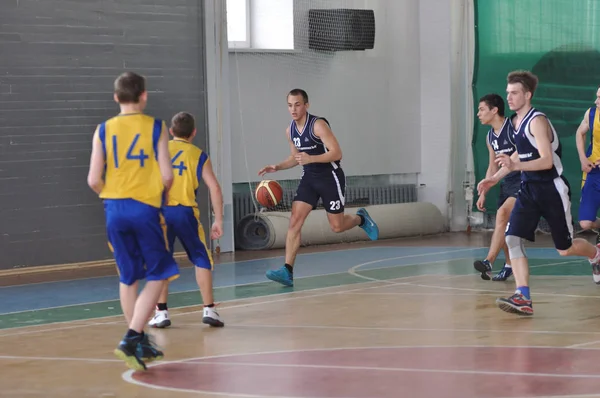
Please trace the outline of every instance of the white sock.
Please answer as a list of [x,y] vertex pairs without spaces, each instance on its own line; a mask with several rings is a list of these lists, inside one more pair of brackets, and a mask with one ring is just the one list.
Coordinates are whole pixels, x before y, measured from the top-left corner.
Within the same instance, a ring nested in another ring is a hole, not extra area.
[[508,268],[512,268],[511,265],[505,263],[504,266],[504,267]]
[[596,247],[596,254],[594,258],[592,259],[588,259],[588,261],[592,264],[599,262],[600,262],[600,248]]

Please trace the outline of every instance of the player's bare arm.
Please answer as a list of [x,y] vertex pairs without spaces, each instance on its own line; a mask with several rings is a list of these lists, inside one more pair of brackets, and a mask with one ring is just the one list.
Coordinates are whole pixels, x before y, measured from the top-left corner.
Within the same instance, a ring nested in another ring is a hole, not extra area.
[[305,153],[299,153],[295,156],[299,164],[320,163],[328,163],[341,160],[342,158],[342,152],[339,144],[336,138],[326,122],[319,118],[314,125],[314,133],[324,144],[328,151],[325,153],[320,155],[312,156]]
[[211,239],[217,239],[221,237],[223,233],[223,199],[221,187],[214,173],[210,158],[205,163],[202,170],[202,178],[209,190],[210,198],[215,218],[214,223],[211,229]]
[[489,178],[491,177],[498,172],[499,168],[499,167],[495,160],[496,160],[496,155],[489,142],[486,142],[489,154],[489,160],[488,167],[486,173],[486,177],[484,178]]
[[102,144],[99,137],[99,128],[97,127],[94,133],[93,138],[92,151],[90,161],[90,165],[87,182],[91,189],[98,194],[100,194],[104,186],[103,174],[104,172],[104,166],[105,162]]
[[589,122],[589,108],[585,114],[576,132],[576,145],[580,160],[581,164],[582,171],[586,172],[590,172],[595,165],[587,158],[585,151],[585,142],[586,136],[590,129]]
[[266,166],[259,170],[258,175],[262,176],[266,173],[270,173],[283,170],[289,169],[294,167],[298,165],[296,158],[296,154],[298,154],[298,151],[295,146],[292,142],[290,138],[290,131],[289,126],[286,130],[286,136],[288,143],[290,147],[290,156],[280,163],[279,164]]
[[163,182],[166,192],[168,192],[171,187],[174,178],[170,156],[168,148],[168,143],[169,137],[168,130],[163,122],[162,129],[158,144],[158,151],[157,158]]
[[510,157],[505,154],[497,155],[496,159],[496,163],[502,166],[502,163],[506,164],[510,164],[511,167],[501,167],[495,174],[490,177],[483,180],[477,185],[478,194],[481,195],[485,194],[488,190],[499,182],[511,172],[515,170],[514,168],[517,163],[520,163],[517,150]]
[[525,162],[515,162],[511,160],[506,161],[506,158],[498,158],[498,163],[511,171],[534,171],[551,169],[553,165],[553,155],[551,139],[552,135],[552,131],[550,125],[545,117],[535,117],[530,123],[530,131],[536,140],[536,144],[541,158]]

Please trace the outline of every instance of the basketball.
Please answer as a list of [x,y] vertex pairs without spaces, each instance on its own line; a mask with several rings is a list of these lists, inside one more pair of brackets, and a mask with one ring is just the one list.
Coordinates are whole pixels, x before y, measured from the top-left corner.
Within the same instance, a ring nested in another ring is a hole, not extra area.
[[256,199],[260,205],[266,208],[276,207],[275,206],[280,203],[283,197],[283,192],[282,188],[278,182],[273,180],[264,180],[259,183],[256,189],[255,194]]

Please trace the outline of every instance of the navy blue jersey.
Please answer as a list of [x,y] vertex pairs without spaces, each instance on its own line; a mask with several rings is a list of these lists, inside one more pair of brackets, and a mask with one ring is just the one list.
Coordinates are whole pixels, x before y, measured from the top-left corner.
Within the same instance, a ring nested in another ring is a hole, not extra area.
[[[536,117],[546,117],[546,115],[532,107],[521,122],[518,129],[514,129],[514,138],[520,161],[523,162],[532,161],[540,158],[540,154],[536,144],[535,138],[530,131],[530,123]],[[553,154],[553,164],[552,169],[532,171],[522,171],[522,181],[552,181],[563,175],[563,167],[561,159],[562,151],[562,147],[556,131],[548,119],[553,134],[551,143]]]
[[[489,131],[487,137],[488,142],[492,148],[496,155],[503,154],[510,156],[517,150],[514,139],[514,129],[508,118],[505,119],[498,136],[492,127]],[[518,171],[515,171],[508,174],[505,178],[505,180],[520,180],[522,174]]]
[[[306,121],[301,131],[297,127],[295,121],[292,120],[290,126],[290,137],[294,145],[299,152],[304,152],[312,156],[320,155],[328,152],[328,150],[323,142],[314,133],[314,124],[319,119],[323,119],[329,126],[329,122],[324,118],[312,115],[307,113],[306,117]],[[336,162],[324,163],[313,163],[303,166],[305,171],[316,172],[328,172],[340,168],[340,161],[334,161]]]

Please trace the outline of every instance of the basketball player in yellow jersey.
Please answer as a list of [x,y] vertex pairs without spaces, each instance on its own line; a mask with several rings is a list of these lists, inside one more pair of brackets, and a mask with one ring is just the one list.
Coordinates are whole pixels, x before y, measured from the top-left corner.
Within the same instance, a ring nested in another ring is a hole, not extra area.
[[[211,201],[215,216],[215,220],[211,229],[211,239],[219,239],[223,233],[223,200],[221,188],[215,175],[208,155],[191,142],[196,134],[195,121],[192,115],[181,111],[172,118],[170,132],[174,138],[169,142],[169,149],[174,175],[174,179],[167,202],[163,209],[167,227],[168,244],[172,254],[174,250],[175,237],[179,239],[187,254],[189,259],[195,266],[195,275],[202,297],[204,306],[203,315],[203,323],[216,327],[223,327],[224,323],[215,309],[212,282],[213,260],[206,244],[204,228],[200,222],[198,205],[196,199],[196,192],[201,178],[209,189]],[[159,299],[154,317],[148,324],[153,327],[163,328],[171,325],[167,308],[168,285],[165,285]]]
[[[129,367],[136,370],[146,370],[145,361],[163,358],[163,353],[157,350],[144,331],[145,323],[150,316],[161,292],[167,281],[179,277],[178,266],[168,249],[161,207],[163,196],[172,185],[173,175],[168,150],[168,135],[165,122],[142,113],[148,101],[144,77],[127,71],[116,79],[114,97],[120,108],[120,114],[100,124],[94,134],[88,181],[89,186],[104,200],[104,205],[109,246],[113,252],[119,273],[121,308],[130,327],[114,352],[117,357],[124,360]],[[144,278],[147,282],[138,297],[138,282]]]
[[[576,144],[583,173],[582,180],[582,192],[579,210],[579,217],[580,225],[584,230],[591,229],[600,229],[600,223],[597,217],[597,213],[600,207],[600,99],[600,88],[598,88],[596,95],[595,106],[588,109],[585,114],[576,133]],[[594,281],[600,285],[600,269],[594,269],[593,272]],[[590,131],[590,143],[586,151],[585,149],[586,135]],[[600,231],[596,238],[596,244],[600,244]]]

